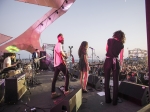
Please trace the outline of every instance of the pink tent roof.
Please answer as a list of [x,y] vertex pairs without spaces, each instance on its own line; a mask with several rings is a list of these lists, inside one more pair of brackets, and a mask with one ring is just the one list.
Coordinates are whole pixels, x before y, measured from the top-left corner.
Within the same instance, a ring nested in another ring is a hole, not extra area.
[[4,43],[9,40],[13,38],[14,37],[7,36],[3,34],[0,34],[0,44]]

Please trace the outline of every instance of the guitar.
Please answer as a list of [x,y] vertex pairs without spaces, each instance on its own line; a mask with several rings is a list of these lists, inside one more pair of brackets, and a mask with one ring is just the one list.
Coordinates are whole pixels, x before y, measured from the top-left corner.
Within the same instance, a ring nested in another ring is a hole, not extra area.
[[35,58],[34,60],[35,64],[38,60],[45,58],[47,56],[44,56],[40,58]]
[[62,61],[63,64],[66,65],[67,65],[66,62],[67,57],[62,55],[60,52],[60,57]]

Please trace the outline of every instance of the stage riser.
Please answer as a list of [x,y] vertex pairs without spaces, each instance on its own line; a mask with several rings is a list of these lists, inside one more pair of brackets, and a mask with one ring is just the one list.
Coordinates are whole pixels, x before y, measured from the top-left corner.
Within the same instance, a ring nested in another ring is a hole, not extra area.
[[60,103],[54,106],[50,111],[51,112],[64,112],[62,111],[66,112],[64,111],[69,112],[77,112],[80,107],[82,103],[82,89],[80,88],[76,88],[75,90],[68,95],[64,97],[66,98],[62,99],[62,101],[60,101]]

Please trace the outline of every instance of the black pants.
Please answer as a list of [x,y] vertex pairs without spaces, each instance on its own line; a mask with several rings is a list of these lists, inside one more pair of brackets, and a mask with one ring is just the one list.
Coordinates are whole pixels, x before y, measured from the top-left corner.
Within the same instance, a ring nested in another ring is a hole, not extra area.
[[55,67],[54,75],[52,83],[52,91],[51,89],[52,93],[55,92],[55,87],[56,81],[60,71],[62,71],[66,78],[65,83],[65,91],[68,91],[69,81],[69,74],[68,70],[64,64],[60,64],[59,66]]
[[113,61],[113,59],[111,58],[106,58],[104,65],[105,80],[105,99],[106,103],[111,101],[110,90],[109,84],[110,80],[110,74],[112,70],[113,80],[113,104],[117,104],[118,94],[118,81],[120,66],[118,60],[116,60],[116,68],[114,71],[115,66],[114,68]]

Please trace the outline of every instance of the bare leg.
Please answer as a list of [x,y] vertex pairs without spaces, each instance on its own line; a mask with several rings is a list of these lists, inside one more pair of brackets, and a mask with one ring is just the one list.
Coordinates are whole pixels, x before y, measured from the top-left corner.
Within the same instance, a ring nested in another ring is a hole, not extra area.
[[84,82],[83,86],[84,88],[82,89],[87,90],[86,88],[87,84],[87,79],[88,81],[87,77],[88,79],[88,72],[84,72]]
[[83,73],[84,72],[80,71],[80,82],[83,89]]

